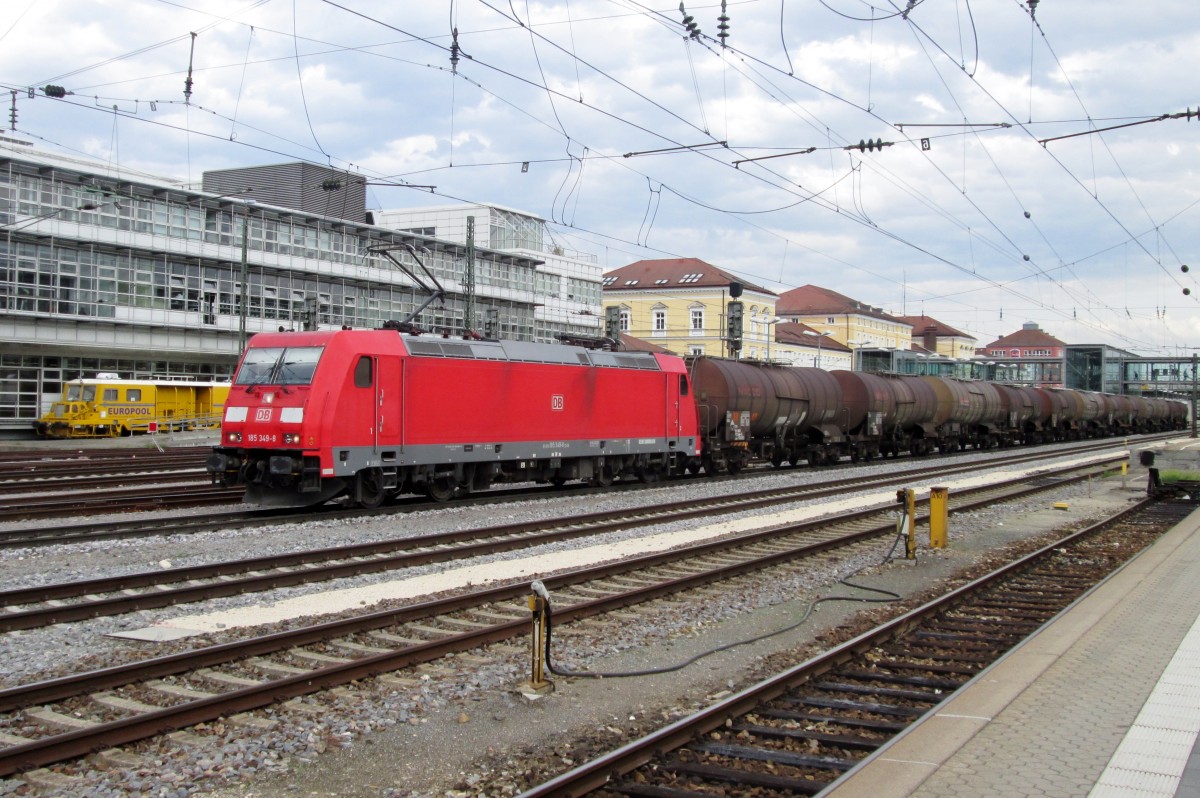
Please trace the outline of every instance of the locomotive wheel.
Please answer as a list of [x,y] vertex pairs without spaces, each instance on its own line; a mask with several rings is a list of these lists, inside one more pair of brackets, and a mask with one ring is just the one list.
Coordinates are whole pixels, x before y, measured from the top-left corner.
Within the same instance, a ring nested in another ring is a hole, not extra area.
[[367,509],[374,509],[382,505],[387,495],[382,471],[376,467],[360,470],[356,476],[356,500],[360,507]]
[[448,475],[438,475],[426,482],[426,493],[428,497],[437,502],[446,502],[453,498],[456,486],[454,476]]
[[637,477],[639,481],[645,484],[651,484],[659,482],[662,477],[662,472],[659,467],[652,465],[639,467],[637,471]]
[[614,477],[610,468],[606,464],[595,470],[592,480],[592,484],[598,487],[602,487],[606,488],[611,486],[614,481]]

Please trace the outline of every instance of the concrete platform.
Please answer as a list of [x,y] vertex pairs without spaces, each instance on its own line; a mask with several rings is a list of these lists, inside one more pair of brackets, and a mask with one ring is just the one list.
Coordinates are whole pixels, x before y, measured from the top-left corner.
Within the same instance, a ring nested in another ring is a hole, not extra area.
[[1037,634],[973,680],[930,717],[912,727],[840,780],[821,798],[971,798],[1029,796],[1115,798],[1200,797],[1200,754],[1195,750],[1200,718],[1200,512],[1196,511],[1128,565]]

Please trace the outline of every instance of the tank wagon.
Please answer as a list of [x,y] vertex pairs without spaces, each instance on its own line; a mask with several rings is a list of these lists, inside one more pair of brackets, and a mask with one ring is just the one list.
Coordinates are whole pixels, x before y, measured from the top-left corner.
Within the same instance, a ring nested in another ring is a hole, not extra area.
[[663,354],[597,351],[568,345],[435,338],[386,329],[258,334],[244,353],[226,403],[220,445],[214,448],[206,466],[215,483],[246,486],[247,502],[302,506],[341,496],[369,508],[404,493],[423,493],[439,501],[501,482],[582,480],[601,486],[625,477],[651,482],[670,474],[736,472],[758,458],[778,466],[913,455],[1182,428],[1187,408],[1171,401],[1011,386],[938,377],[832,371],[702,357],[682,358]]
[[752,458],[781,463],[830,464],[846,457],[855,462],[904,453],[916,456],[957,451],[1179,429],[1186,423],[1186,405],[1170,400],[1007,385],[952,378],[821,370],[698,357],[690,361],[703,445],[702,466],[708,471],[737,470]]
[[118,375],[101,373],[95,378],[80,378],[63,383],[61,400],[53,403],[48,411],[33,424],[39,438],[78,438],[117,437],[163,430],[207,429],[220,425],[230,384],[225,382],[192,381],[180,379],[121,379]]
[[594,351],[572,346],[504,341],[473,341],[405,335],[389,329],[257,334],[243,355],[226,407],[220,443],[208,458],[207,467],[214,480],[225,485],[245,485],[248,502],[305,506],[345,494],[362,507],[374,507],[401,493],[423,493],[438,500],[500,482],[585,480],[604,486],[625,475],[653,482],[699,457],[699,437],[688,377],[681,359],[652,353]]

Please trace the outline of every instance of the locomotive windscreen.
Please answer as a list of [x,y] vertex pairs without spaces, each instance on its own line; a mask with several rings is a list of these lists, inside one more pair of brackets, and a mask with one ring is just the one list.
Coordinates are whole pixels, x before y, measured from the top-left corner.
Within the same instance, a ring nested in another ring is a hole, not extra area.
[[235,378],[235,384],[244,385],[310,385],[323,348],[324,347],[270,347],[252,348],[248,350]]

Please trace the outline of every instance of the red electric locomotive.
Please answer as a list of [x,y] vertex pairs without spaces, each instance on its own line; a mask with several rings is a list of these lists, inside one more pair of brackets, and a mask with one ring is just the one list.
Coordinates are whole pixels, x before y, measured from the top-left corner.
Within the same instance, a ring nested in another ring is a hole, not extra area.
[[688,375],[680,358],[649,353],[594,351],[572,346],[506,341],[478,341],[405,335],[389,329],[259,334],[253,337],[242,359],[225,408],[221,445],[211,453],[206,467],[216,483],[245,486],[249,503],[311,505],[345,494],[363,507],[373,507],[400,493],[424,493],[438,500],[503,481],[564,481],[578,479],[605,486],[623,474],[653,481],[699,456],[700,439]]

